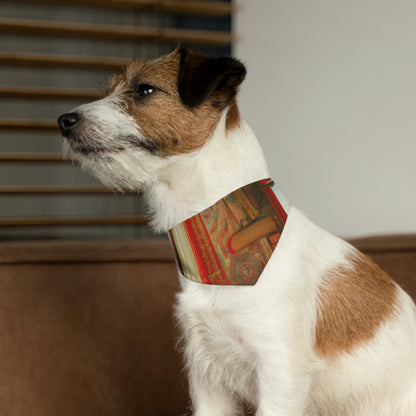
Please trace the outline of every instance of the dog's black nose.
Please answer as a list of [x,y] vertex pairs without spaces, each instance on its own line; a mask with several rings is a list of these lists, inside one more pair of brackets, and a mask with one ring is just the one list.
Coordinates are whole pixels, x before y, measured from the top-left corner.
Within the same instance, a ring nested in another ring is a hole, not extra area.
[[71,131],[71,130],[75,124],[79,121],[80,117],[78,113],[74,112],[70,113],[66,113],[60,116],[57,121],[63,136],[68,136]]

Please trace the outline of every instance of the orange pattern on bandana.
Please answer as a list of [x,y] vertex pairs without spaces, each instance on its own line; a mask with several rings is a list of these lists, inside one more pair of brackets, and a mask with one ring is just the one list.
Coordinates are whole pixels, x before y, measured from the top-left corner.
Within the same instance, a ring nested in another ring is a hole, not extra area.
[[279,240],[285,224],[289,207],[284,197],[269,178],[242,187],[223,198],[211,207],[175,226],[168,232],[176,258],[177,264],[182,274],[189,279],[199,283],[215,285],[254,285],[258,280]]

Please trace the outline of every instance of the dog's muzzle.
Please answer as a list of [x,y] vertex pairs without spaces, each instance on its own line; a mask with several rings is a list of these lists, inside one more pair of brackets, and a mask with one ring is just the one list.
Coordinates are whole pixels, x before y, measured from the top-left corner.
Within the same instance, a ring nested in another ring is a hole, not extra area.
[[60,129],[63,136],[66,137],[70,136],[73,131],[74,128],[80,119],[80,115],[76,112],[72,112],[70,113],[66,113],[60,116],[57,121]]

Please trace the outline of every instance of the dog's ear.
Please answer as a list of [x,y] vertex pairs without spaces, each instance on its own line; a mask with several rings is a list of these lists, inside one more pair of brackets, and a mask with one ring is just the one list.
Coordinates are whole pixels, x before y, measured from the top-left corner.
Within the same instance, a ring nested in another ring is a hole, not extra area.
[[187,107],[196,107],[207,99],[212,97],[214,103],[222,107],[229,105],[236,94],[239,85],[243,80],[246,74],[246,70],[243,64],[237,60],[229,57],[215,58],[185,49],[180,49],[180,65],[178,81],[178,89],[180,97]]

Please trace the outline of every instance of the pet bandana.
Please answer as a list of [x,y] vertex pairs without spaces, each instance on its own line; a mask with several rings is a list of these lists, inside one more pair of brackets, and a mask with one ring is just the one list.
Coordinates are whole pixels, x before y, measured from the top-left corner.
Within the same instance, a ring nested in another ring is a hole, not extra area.
[[179,269],[186,278],[199,283],[214,285],[254,285],[258,280],[278,242],[286,221],[289,204],[283,195],[269,178],[250,184],[236,190],[223,198],[209,208],[177,225],[169,231],[169,236]]

